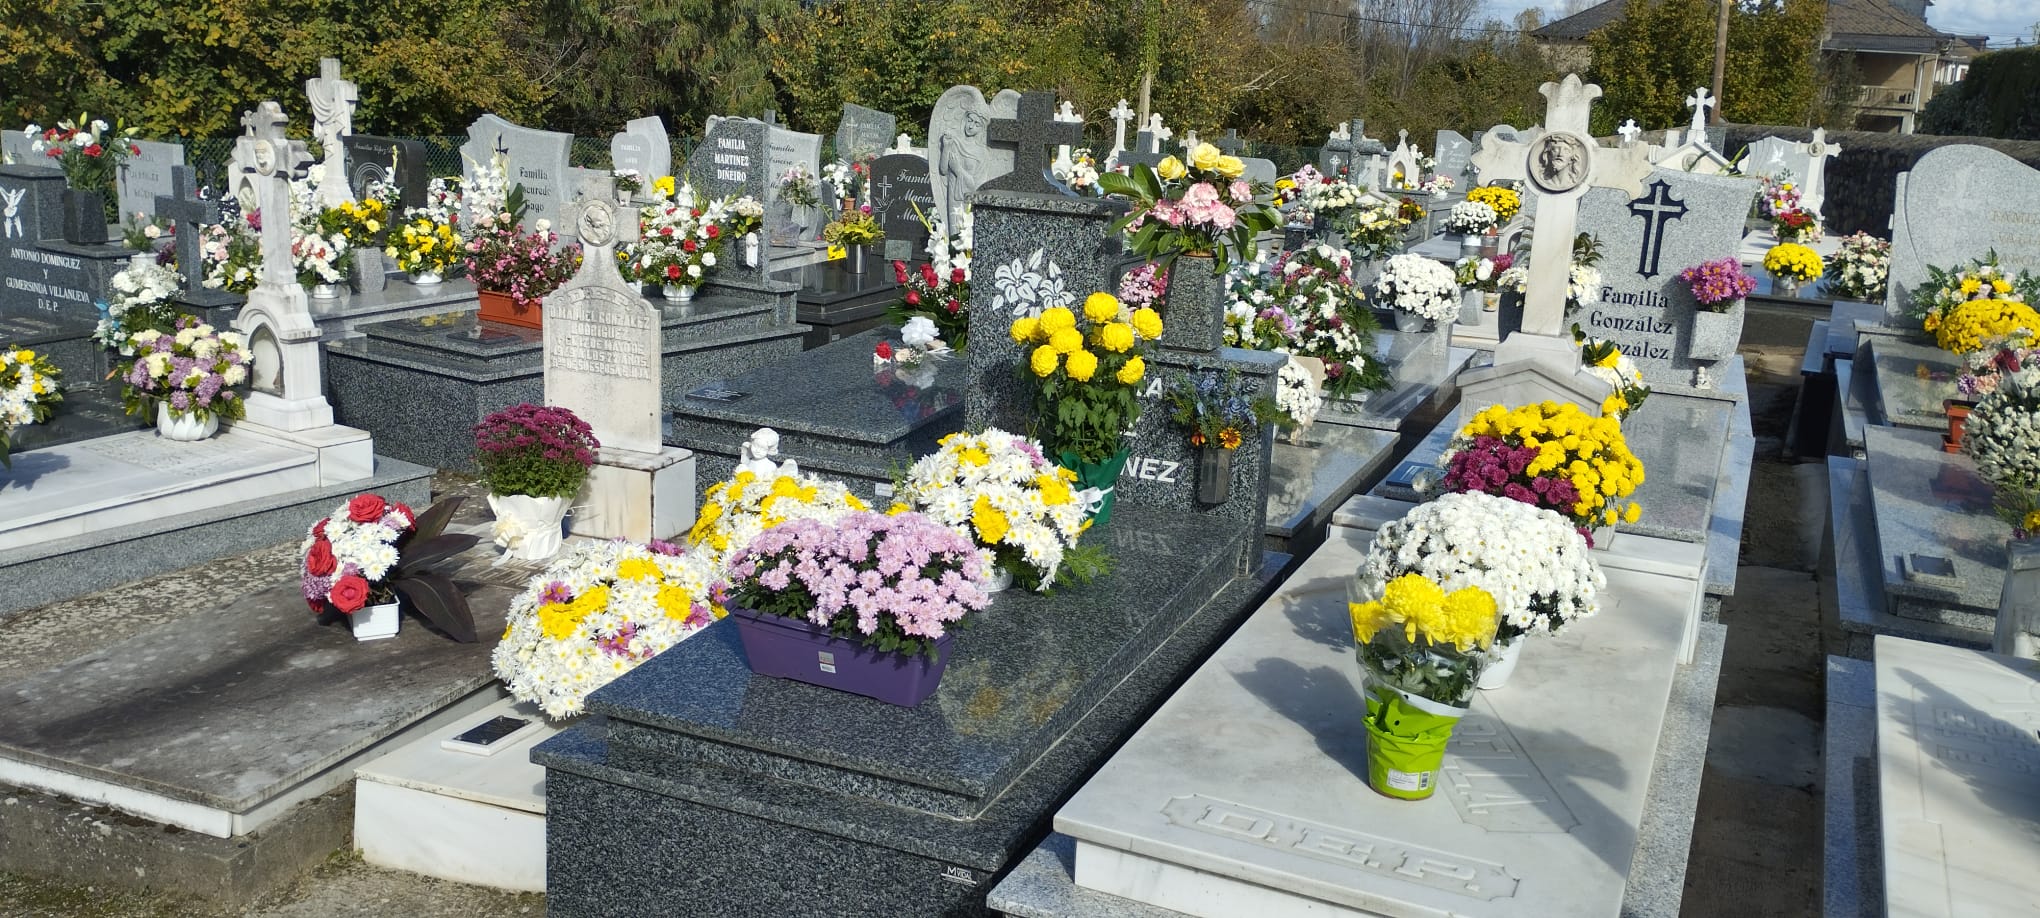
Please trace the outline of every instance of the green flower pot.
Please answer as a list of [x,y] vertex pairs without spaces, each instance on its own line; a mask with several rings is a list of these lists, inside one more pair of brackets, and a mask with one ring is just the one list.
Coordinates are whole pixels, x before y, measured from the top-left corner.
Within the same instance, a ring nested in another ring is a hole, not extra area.
[[1116,484],[1131,451],[1123,449],[1101,462],[1084,462],[1075,453],[1066,451],[1057,456],[1058,464],[1076,474],[1078,490],[1094,489],[1102,492],[1102,497],[1088,515],[1094,527],[1103,526],[1109,521],[1116,499]]
[[1386,688],[1373,688],[1366,699],[1368,742],[1368,783],[1375,791],[1392,798],[1406,800],[1423,800],[1435,793],[1446,748],[1460,715],[1434,713],[1420,708],[1398,693]]

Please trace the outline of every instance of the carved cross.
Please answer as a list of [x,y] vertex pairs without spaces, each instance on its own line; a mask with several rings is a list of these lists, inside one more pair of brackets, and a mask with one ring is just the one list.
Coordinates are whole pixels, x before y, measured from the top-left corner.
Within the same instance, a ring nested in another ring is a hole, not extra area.
[[1225,135],[1215,142],[1215,146],[1224,154],[1238,157],[1245,147],[1245,143],[1239,137],[1236,129],[1228,129]]
[[204,268],[202,262],[201,227],[221,221],[221,210],[218,202],[199,198],[193,168],[185,166],[171,166],[172,194],[155,198],[155,214],[174,222],[178,270],[184,279],[185,292],[195,294],[203,291]]
[[[1075,112],[1073,104],[1067,101],[1063,101],[1053,119],[1058,123],[1079,125],[1079,131],[1084,122],[1083,116]],[[1064,143],[1057,146],[1056,164],[1067,165],[1071,160],[1071,144]]]
[[1050,193],[1056,190],[1044,177],[1050,163],[1047,146],[1080,143],[1082,139],[1082,124],[1057,120],[1054,94],[1047,92],[1023,92],[1014,118],[994,118],[987,127],[987,140],[1014,146],[1014,166],[1008,174],[986,182],[982,187],[1000,190]]
[[1601,148],[1587,131],[1591,105],[1601,94],[1600,86],[1583,83],[1577,75],[1568,75],[1562,82],[1545,82],[1539,90],[1547,99],[1546,130],[1512,142],[1489,136],[1473,159],[1484,181],[1507,179],[1527,182],[1529,192],[1537,196],[1537,230],[1533,239],[1522,329],[1524,334],[1556,337],[1562,333],[1573,239],[1576,235],[1579,200],[1591,186],[1621,189],[1631,199],[1641,196],[1641,182],[1652,170],[1644,147]]
[[1136,117],[1135,111],[1129,107],[1128,100],[1120,97],[1116,106],[1107,113],[1115,122],[1115,137],[1113,146],[1108,156],[1108,161],[1116,161],[1118,155],[1126,150],[1126,133],[1128,123]]
[[1701,87],[1685,99],[1686,106],[1694,110],[1689,132],[1694,138],[1706,138],[1705,127],[1707,121],[1707,110],[1711,107],[1718,109],[1718,100],[1711,97],[1709,90],[1705,87]]
[[1824,128],[1816,128],[1809,143],[1804,148],[1809,157],[1807,172],[1802,189],[1802,200],[1807,208],[1818,213],[1824,203],[1824,174],[1827,160],[1838,155],[1842,150],[1838,145],[1827,142]]
[[1622,143],[1626,146],[1635,144],[1637,140],[1644,132],[1633,118],[1626,120],[1616,131],[1623,139]]
[[285,287],[298,285],[290,206],[291,193],[288,177],[279,172],[245,174],[235,179],[241,188],[251,184],[261,221],[259,233],[261,260],[259,283],[265,287]]
[[1662,238],[1666,224],[1672,220],[1680,219],[1688,212],[1684,202],[1671,199],[1668,183],[1662,180],[1651,182],[1649,195],[1633,200],[1629,205],[1630,213],[1645,220],[1645,231],[1638,264],[1638,273],[1645,278],[1655,277],[1659,272],[1659,260],[1662,249]]
[[1350,122],[1343,121],[1338,124],[1337,128],[1328,135],[1328,140],[1337,141],[1350,141],[1353,136],[1350,130]]
[[1162,150],[1161,144],[1174,137],[1174,132],[1165,126],[1159,113],[1151,113],[1143,132],[1151,138],[1152,147],[1144,152],[1152,154],[1160,154]]

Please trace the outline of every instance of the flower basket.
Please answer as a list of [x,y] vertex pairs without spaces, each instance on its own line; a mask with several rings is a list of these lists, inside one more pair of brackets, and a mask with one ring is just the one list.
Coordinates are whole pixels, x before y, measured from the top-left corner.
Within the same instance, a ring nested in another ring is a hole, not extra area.
[[1084,462],[1074,452],[1064,452],[1058,455],[1057,464],[1076,474],[1079,496],[1086,499],[1089,510],[1088,517],[1094,527],[1101,527],[1109,522],[1116,499],[1115,486],[1131,451],[1124,448],[1106,460],[1094,463]]
[[852,640],[833,636],[827,629],[802,620],[760,613],[743,607],[732,607],[730,611],[753,673],[789,679],[865,696],[904,707],[916,707],[936,690],[950,657],[951,632],[935,640],[936,656],[907,656],[894,652],[880,652]]
[[542,305],[540,301],[534,301],[527,306],[519,306],[510,294],[491,291],[478,291],[478,297],[481,305],[479,315],[482,320],[536,329],[542,327]]
[[1703,308],[1694,312],[1692,337],[1689,347],[1689,354],[1693,359],[1719,361],[1733,356],[1739,343],[1745,316],[1745,299],[1736,299],[1726,312],[1714,312]]

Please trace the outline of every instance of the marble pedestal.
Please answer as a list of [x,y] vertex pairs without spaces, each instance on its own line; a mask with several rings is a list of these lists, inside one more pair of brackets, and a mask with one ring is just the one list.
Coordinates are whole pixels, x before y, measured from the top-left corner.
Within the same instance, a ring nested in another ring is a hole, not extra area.
[[696,505],[696,473],[693,453],[685,449],[666,447],[657,455],[604,447],[581,493],[569,511],[569,531],[574,535],[644,543],[656,539],[666,540],[684,532],[693,522]]

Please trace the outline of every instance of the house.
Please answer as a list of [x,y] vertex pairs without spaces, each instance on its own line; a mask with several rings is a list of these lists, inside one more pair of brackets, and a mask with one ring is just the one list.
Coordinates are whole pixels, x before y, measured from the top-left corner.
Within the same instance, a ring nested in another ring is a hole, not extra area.
[[[1959,81],[1966,73],[1969,60],[1984,50],[1983,36],[1957,36],[1939,31],[1925,21],[1925,13],[1932,0],[1829,0],[1822,54],[1849,57],[1858,81],[1857,130],[1913,133],[1916,119],[1939,86]],[[1588,35],[1620,19],[1629,0],[1608,0],[1531,32],[1553,65],[1561,70],[1584,71],[1592,61]]]

